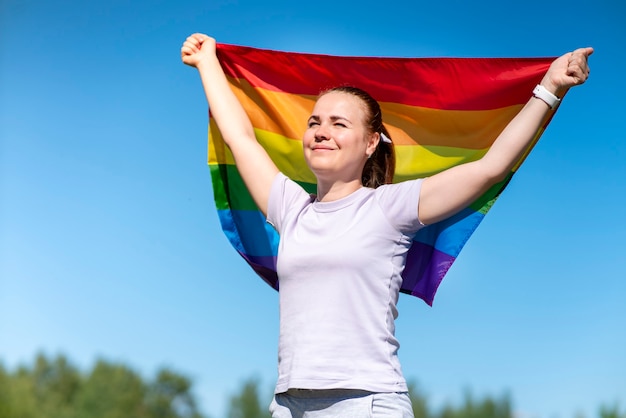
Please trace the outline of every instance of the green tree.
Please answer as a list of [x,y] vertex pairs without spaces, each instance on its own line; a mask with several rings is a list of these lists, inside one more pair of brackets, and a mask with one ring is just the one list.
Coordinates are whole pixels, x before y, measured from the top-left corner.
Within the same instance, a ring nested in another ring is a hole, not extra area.
[[599,413],[599,417],[602,418],[626,418],[626,410],[622,412],[620,412],[620,407],[616,404],[612,406],[610,406],[604,405],[600,407]]
[[426,396],[422,394],[418,387],[416,381],[408,381],[408,388],[409,396],[411,400],[413,412],[415,418],[429,418],[432,416],[429,412],[427,400]]
[[[0,418],[203,418],[196,405],[192,390],[192,382],[186,377],[167,369],[160,370],[153,381],[147,381],[127,366],[100,360],[88,373],[83,374],[61,354],[52,360],[39,353],[34,360],[32,367],[22,365],[10,372],[0,363]],[[513,417],[510,397],[507,393],[500,397],[486,397],[477,401],[467,390],[460,406],[446,405],[438,412],[431,411],[426,397],[415,382],[409,382],[409,393],[413,406],[415,418],[509,418]],[[258,379],[252,378],[243,382],[239,391],[231,396],[227,418],[270,418],[265,398],[261,401]],[[598,418],[626,418],[626,411],[615,404],[610,406],[604,405],[599,408]]]
[[10,375],[3,371],[6,388],[2,389],[0,413],[7,417],[34,418],[44,417],[69,418],[72,410],[72,402],[80,383],[80,377],[78,372],[62,355],[50,362],[43,354],[37,354],[34,366],[30,368],[23,366],[19,367],[16,372]]
[[15,417],[26,418],[38,418],[38,411],[34,393],[34,385],[31,371],[22,365],[10,377],[8,394],[9,398],[9,409],[11,414],[11,418]]
[[100,360],[87,377],[76,397],[74,412],[75,418],[87,417],[92,418],[143,418],[148,416],[144,406],[144,399],[146,388],[140,376],[124,365],[113,364]]
[[41,416],[46,416],[62,418],[69,418],[71,413],[74,398],[80,385],[80,376],[78,370],[72,365],[68,361],[64,356],[60,355],[56,359],[49,361],[43,354],[39,354],[36,358],[34,367],[32,371],[32,379],[35,403]]
[[11,376],[7,372],[2,363],[0,363],[0,418],[12,418],[11,403],[11,396],[9,392],[11,386],[10,383]]
[[159,372],[155,381],[148,386],[146,401],[151,418],[200,418],[201,416],[196,406],[195,400],[191,393],[191,384],[190,380],[183,376],[177,374],[170,370],[164,369]]
[[473,397],[470,391],[466,391],[462,406],[456,408],[450,405],[445,406],[439,415],[439,418],[512,418],[513,416],[510,398],[508,394],[499,399],[493,399],[489,397],[477,402]]
[[262,406],[266,403],[261,403],[259,397],[259,381],[255,378],[251,378],[244,382],[243,386],[239,394],[232,396],[230,400],[230,405],[228,413],[228,418],[270,418],[271,416],[266,406]]
[[196,406],[196,402],[192,394],[190,380],[170,370],[161,370],[154,381],[147,382],[139,375],[125,365],[112,363],[102,360],[98,361],[89,373],[83,375],[61,355],[51,360],[42,354],[38,354],[32,367],[20,366],[10,374],[0,363],[0,418],[196,418],[203,418]]

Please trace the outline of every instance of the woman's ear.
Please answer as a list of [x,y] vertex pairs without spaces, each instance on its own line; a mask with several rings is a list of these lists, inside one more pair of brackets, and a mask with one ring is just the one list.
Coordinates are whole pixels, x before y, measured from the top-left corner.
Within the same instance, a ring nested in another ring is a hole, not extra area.
[[372,133],[368,135],[367,144],[366,154],[368,155],[372,155],[375,151],[377,147],[380,140],[380,134],[376,132],[377,133]]

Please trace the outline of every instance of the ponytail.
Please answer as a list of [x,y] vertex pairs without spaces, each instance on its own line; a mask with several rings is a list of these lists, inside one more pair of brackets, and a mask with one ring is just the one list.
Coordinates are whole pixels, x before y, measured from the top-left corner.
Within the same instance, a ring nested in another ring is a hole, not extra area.
[[[384,184],[388,184],[392,183],[395,171],[395,155],[393,143],[384,142],[381,138],[374,152],[366,162],[362,173],[361,180],[364,187],[376,188]],[[390,138],[386,128],[381,123],[382,127],[378,132],[383,134]]]

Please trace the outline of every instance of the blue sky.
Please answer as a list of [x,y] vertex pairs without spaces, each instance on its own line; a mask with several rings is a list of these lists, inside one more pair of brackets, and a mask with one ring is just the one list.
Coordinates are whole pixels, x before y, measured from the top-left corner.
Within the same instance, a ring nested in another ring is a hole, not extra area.
[[276,374],[277,294],[253,274],[225,240],[215,212],[206,158],[207,108],[197,73],[181,64],[178,51],[186,35],[200,30],[222,42],[272,49],[340,55],[425,57],[503,57],[556,56],[582,46],[593,46],[591,80],[570,92],[539,144],[469,242],[441,286],[432,308],[413,297],[401,297],[398,330],[404,374],[417,381],[434,406],[458,401],[467,387],[477,396],[510,393],[519,417],[572,417],[578,411],[594,417],[600,403],[626,403],[626,133],[623,126],[626,91],[620,71],[625,68],[626,6],[620,1],[571,2],[534,0],[509,4],[496,1],[387,2],[195,1],[79,1],[7,0],[0,7],[0,361],[8,368],[31,362],[36,352],[63,353],[85,370],[98,358],[124,362],[151,377],[160,366],[169,366],[192,378],[204,412],[223,417],[229,395],[248,377],[257,376],[269,393]]

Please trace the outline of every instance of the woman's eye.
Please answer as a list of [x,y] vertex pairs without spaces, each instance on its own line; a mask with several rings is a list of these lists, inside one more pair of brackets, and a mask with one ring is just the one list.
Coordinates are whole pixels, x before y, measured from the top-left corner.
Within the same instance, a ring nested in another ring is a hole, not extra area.
[[341,123],[337,122],[336,124],[335,122],[335,126],[340,127],[345,127],[347,126],[343,123]]
[[312,121],[308,123],[308,128],[310,128],[314,126],[319,125],[319,123],[314,121]]

